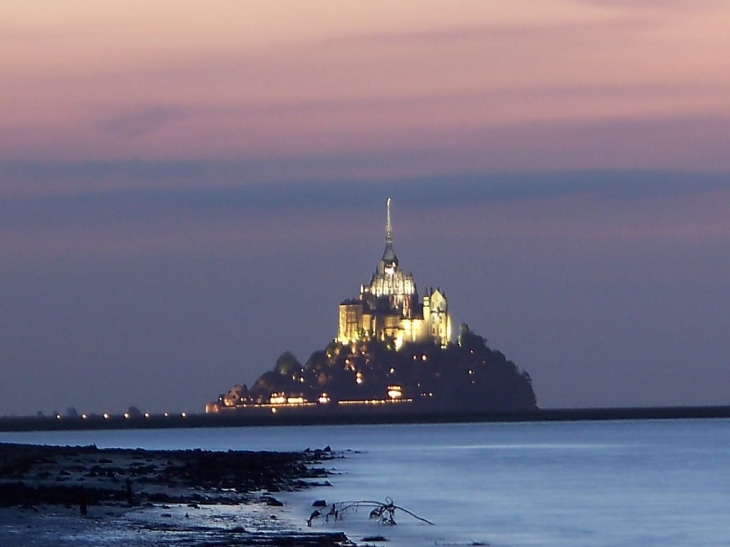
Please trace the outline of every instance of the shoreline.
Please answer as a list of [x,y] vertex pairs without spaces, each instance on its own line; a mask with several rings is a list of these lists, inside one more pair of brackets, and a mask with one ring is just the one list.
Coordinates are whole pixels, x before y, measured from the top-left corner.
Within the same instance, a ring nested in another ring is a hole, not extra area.
[[348,541],[342,532],[305,532],[290,519],[287,507],[275,497],[277,492],[294,492],[329,484],[326,479],[331,473],[321,466],[339,456],[328,449],[299,452],[273,452],[181,450],[99,449],[94,446],[55,446],[0,443],[0,544],[48,546],[77,545],[96,545],[103,535],[106,545],[132,546],[178,544],[191,545],[252,545],[271,546],[296,543],[305,546],[333,546]]
[[0,432],[129,429],[147,429],[225,427],[353,425],[455,423],[490,423],[577,421],[697,419],[730,418],[730,406],[675,406],[671,407],[628,407],[606,408],[545,409],[519,411],[469,412],[439,412],[404,409],[399,410],[376,408],[347,412],[325,412],[318,409],[279,408],[276,413],[251,409],[230,410],[224,413],[210,414],[148,415],[136,417],[91,415],[87,417],[76,416],[44,417],[0,417]]

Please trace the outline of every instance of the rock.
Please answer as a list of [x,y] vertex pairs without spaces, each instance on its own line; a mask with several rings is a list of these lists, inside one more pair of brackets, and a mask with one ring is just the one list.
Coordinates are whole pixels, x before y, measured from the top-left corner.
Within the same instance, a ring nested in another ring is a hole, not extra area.
[[[311,468],[314,452],[304,453],[233,451],[224,452],[190,451],[137,451],[133,453],[124,449],[99,450],[93,458],[86,458],[86,449],[75,447],[39,447],[28,445],[5,445],[0,442],[0,507],[47,504],[80,509],[80,494],[85,492],[89,514],[92,506],[130,502],[126,485],[134,487],[134,505],[149,507],[165,504],[161,511],[168,513],[172,504],[198,508],[205,504],[238,504],[255,500],[254,492],[270,491],[258,495],[259,502],[274,507],[283,506],[282,502],[272,496],[275,492],[316,487],[307,480],[317,476],[328,476],[327,472]],[[319,457],[327,459],[328,455],[319,449]],[[224,485],[231,485],[231,489],[217,490]],[[86,467],[78,463],[79,459],[89,463]],[[19,482],[21,477],[31,484]],[[138,461],[144,457],[145,465]]]
[[275,498],[270,496],[267,496],[261,499],[268,505],[271,506],[275,506],[279,507],[285,505],[280,501]]

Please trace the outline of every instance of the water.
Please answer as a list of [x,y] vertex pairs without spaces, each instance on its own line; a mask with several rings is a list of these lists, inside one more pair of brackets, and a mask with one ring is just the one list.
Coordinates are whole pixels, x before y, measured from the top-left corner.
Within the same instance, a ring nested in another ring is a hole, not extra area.
[[550,547],[627,546],[730,546],[730,420],[682,420],[613,422],[292,427],[266,428],[0,433],[0,441],[58,444],[96,444],[100,447],[124,447],[156,449],[200,448],[215,450],[241,449],[292,450],[330,445],[336,450],[352,450],[345,459],[326,463],[339,473],[331,478],[334,488],[321,488],[285,496],[292,520],[303,523],[313,499],[322,498],[332,501],[393,498],[397,504],[437,523],[433,527],[397,513],[398,526],[388,527],[369,522],[366,509],[335,525],[315,524],[343,530],[355,540],[378,534],[390,539],[389,545],[469,545],[475,542],[508,547],[546,546]]

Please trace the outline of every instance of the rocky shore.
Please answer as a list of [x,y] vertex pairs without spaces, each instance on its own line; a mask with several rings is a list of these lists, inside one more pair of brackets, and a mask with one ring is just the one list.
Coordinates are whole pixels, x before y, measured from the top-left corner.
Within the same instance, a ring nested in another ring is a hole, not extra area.
[[329,546],[347,543],[344,534],[334,532],[306,533],[287,519],[287,510],[275,493],[328,485],[325,462],[336,457],[328,448],[294,453],[233,451],[215,452],[198,450],[160,451],[118,449],[99,449],[94,446],[70,447],[0,444],[0,545],[33,545],[38,547],[72,545],[123,545],[127,546],[176,545],[204,546],[275,545]]

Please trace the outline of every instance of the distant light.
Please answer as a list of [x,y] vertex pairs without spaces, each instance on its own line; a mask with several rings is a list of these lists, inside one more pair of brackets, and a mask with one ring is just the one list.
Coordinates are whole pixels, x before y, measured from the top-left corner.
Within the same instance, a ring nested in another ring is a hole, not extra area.
[[282,394],[274,393],[270,398],[270,403],[273,404],[283,404],[287,402],[287,401],[286,397]]
[[124,418],[127,419],[131,418],[130,417],[130,414],[127,412],[124,413]]
[[274,414],[278,411],[277,410],[276,408],[271,408],[271,413]]
[[165,412],[164,415],[164,417],[169,417],[169,413],[167,412]]
[[149,418],[150,416],[151,415],[147,412],[145,412],[144,415],[145,418]]
[[327,394],[328,393],[323,393],[319,398],[318,400],[320,404],[325,404],[329,403],[331,399],[330,398]]
[[88,415],[84,413],[81,416],[81,418],[85,420],[86,419],[88,418]]
[[61,419],[61,415],[60,414],[56,414],[56,419],[60,420]]
[[111,416],[107,413],[104,413],[103,416],[104,419],[109,419],[110,417]]
[[400,399],[402,396],[402,390],[401,386],[397,385],[391,385],[393,386],[388,386],[388,390],[387,392],[388,396],[392,399]]
[[181,415],[182,418],[186,418],[187,416],[186,412],[182,412]]

